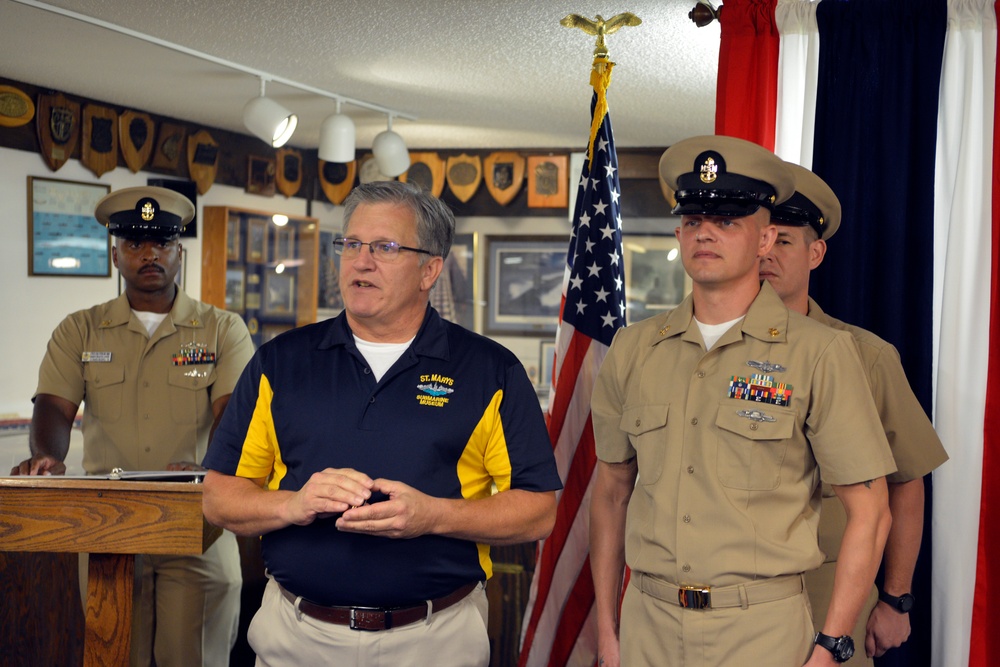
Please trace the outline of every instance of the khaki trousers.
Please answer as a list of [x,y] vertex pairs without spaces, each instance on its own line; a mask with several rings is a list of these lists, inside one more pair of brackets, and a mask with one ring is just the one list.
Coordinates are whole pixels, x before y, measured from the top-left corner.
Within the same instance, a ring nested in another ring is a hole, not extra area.
[[346,626],[322,622],[303,614],[297,615],[293,605],[283,596],[275,580],[269,579],[260,608],[251,623],[247,639],[257,655],[256,667],[285,667],[289,665],[334,665],[344,667],[487,667],[491,658],[487,626],[488,604],[482,583],[463,600],[431,616],[429,622],[420,621],[401,627],[375,632],[352,630]]

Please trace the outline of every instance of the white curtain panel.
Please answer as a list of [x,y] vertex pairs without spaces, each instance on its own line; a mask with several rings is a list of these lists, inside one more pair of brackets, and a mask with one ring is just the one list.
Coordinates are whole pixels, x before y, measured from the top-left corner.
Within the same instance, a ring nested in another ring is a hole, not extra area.
[[775,17],[780,36],[778,66],[778,92],[776,118],[775,153],[784,160],[809,168],[812,164],[820,38],[816,18],[816,8],[821,0],[778,0],[775,11]]
[[934,487],[932,529],[934,562],[932,572],[932,666],[949,667],[969,664],[971,617],[978,548],[982,471],[983,437],[990,309],[992,158],[997,34],[993,0],[950,0],[939,100],[935,181],[934,240],[934,332],[932,366],[934,385],[934,424],[951,459],[933,473]]

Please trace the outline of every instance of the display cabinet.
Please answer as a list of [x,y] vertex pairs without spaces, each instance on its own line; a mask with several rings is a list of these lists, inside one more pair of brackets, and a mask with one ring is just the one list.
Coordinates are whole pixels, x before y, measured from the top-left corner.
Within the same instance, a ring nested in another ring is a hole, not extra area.
[[316,218],[289,216],[284,225],[276,224],[274,215],[267,212],[231,207],[207,206],[203,209],[203,223],[201,301],[242,315],[257,347],[285,330],[317,321],[319,226]]

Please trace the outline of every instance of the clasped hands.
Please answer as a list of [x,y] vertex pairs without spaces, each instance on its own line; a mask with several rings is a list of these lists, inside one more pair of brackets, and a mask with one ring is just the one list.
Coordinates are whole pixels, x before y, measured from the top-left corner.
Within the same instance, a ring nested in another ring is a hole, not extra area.
[[[394,538],[410,538],[429,533],[435,523],[434,512],[440,500],[427,495],[401,482],[380,478],[372,480],[368,475],[352,469],[327,469],[313,474],[303,487],[291,496],[286,507],[288,522],[298,525],[308,525],[317,519],[338,516],[335,527],[342,531]],[[373,494],[384,494],[388,499],[369,504]]]

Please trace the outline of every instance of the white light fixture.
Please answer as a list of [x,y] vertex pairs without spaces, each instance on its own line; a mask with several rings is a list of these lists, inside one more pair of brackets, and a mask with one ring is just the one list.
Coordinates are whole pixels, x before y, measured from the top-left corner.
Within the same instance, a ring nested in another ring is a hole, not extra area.
[[404,141],[401,136],[392,130],[392,113],[388,117],[388,129],[375,136],[372,145],[372,152],[380,173],[389,177],[395,177],[405,172],[410,167],[410,157]]
[[272,220],[273,224],[279,227],[283,227],[288,224],[289,220],[289,216],[282,214],[272,214]]
[[265,96],[265,78],[260,76],[260,96],[249,101],[245,106],[243,112],[244,123],[249,131],[275,148],[283,146],[291,137],[297,125],[297,116],[289,111],[279,104]]
[[321,126],[318,153],[320,159],[328,162],[343,163],[351,162],[355,159],[356,135],[354,122],[348,116],[341,114],[341,102],[338,98],[336,108],[336,113],[326,118]]

